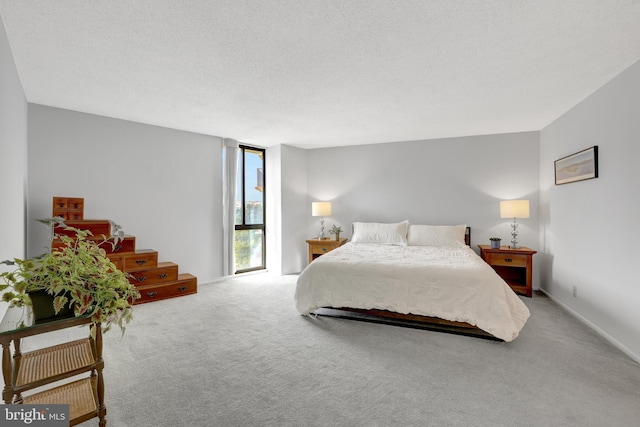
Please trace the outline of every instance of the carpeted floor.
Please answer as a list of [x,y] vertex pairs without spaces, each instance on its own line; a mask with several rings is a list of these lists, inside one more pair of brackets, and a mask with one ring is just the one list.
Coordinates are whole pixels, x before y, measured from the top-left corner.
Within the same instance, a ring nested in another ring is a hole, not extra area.
[[[294,308],[293,297],[297,276],[274,277],[267,274],[246,276],[201,286],[197,295],[136,306],[135,317],[122,340],[117,329],[105,335],[105,376],[108,425],[112,427],[310,426],[635,426],[640,424],[640,366],[545,297],[523,298],[533,314],[518,338],[510,344],[463,336],[340,319],[301,317]],[[98,425],[94,419],[81,426]]]

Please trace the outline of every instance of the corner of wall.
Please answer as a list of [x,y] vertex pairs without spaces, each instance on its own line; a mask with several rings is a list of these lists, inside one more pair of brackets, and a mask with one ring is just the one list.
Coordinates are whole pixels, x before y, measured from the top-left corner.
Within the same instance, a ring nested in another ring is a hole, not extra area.
[[[0,245],[0,260],[26,257],[27,165],[27,102],[3,23],[0,18],[0,94],[0,150],[1,154],[0,159],[0,198],[3,206],[0,224],[0,236],[2,236],[2,245]],[[0,302],[0,319],[8,305]],[[7,271],[11,269],[0,264],[0,271]]]

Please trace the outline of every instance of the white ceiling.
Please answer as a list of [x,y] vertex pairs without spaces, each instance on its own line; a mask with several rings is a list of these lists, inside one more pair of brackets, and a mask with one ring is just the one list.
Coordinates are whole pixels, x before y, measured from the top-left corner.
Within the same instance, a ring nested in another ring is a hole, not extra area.
[[603,0],[244,0],[0,0],[0,9],[27,98],[29,102],[224,137],[261,146],[286,144],[307,148],[540,130],[640,58],[640,0]]

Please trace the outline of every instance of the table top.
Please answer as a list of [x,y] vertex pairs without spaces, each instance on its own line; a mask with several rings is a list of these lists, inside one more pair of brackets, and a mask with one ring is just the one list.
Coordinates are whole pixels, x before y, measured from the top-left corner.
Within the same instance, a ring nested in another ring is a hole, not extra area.
[[9,306],[4,316],[0,322],[0,343],[6,343],[14,339],[38,334],[64,328],[90,323],[90,317],[87,315],[75,317],[73,316],[51,318],[36,322],[34,322],[30,306],[25,306],[21,307],[15,306]]
[[316,238],[312,238],[306,240],[307,243],[320,244],[328,244],[326,243],[333,244],[338,244],[346,242],[349,239],[345,238],[341,238],[337,240],[333,238],[326,238],[320,239]]
[[508,252],[528,254],[534,254],[538,252],[534,250],[525,246],[520,246],[517,248],[512,248],[509,246],[502,246],[497,249],[492,249],[490,245],[478,244],[478,247],[482,250],[486,252]]

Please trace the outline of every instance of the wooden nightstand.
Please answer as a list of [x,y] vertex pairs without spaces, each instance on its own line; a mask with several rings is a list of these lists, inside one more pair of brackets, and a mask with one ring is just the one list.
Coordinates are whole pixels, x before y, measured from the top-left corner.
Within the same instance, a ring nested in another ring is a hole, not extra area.
[[316,258],[338,247],[343,245],[347,242],[347,238],[340,238],[339,240],[329,239],[310,239],[305,241],[308,243],[308,247],[309,263],[310,263]]
[[490,265],[516,293],[522,294],[532,298],[532,256],[538,252],[527,247],[521,247],[517,249],[513,249],[507,246],[503,246],[498,249],[491,249],[490,245],[478,245],[481,251],[481,258]]

